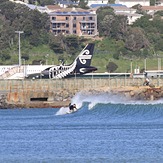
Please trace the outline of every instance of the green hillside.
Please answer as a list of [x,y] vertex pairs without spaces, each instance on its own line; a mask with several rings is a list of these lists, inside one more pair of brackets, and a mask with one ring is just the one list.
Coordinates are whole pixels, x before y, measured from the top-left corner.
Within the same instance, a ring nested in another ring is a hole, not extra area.
[[[92,61],[92,66],[94,66],[98,68],[98,72],[106,72],[106,66],[109,62],[113,62],[119,67],[114,71],[117,72],[131,72],[131,61],[132,63],[132,68],[133,70],[137,68],[141,70],[144,68],[145,64],[145,58],[135,58],[131,60],[129,59],[125,59],[124,57],[120,57],[118,60],[114,58],[113,59],[113,54],[115,51],[115,45],[108,40],[102,40],[104,41],[100,41],[96,42],[95,46],[94,55]],[[66,53],[62,54],[56,54],[46,45],[42,45],[28,50],[29,58],[30,59],[25,61],[25,64],[31,64],[34,60],[38,61],[42,64],[60,64],[60,58],[66,58],[65,63],[68,64],[72,63],[76,56],[79,54],[80,50],[79,49],[75,56],[71,57],[67,54]],[[158,69],[158,58],[156,57],[151,57],[146,59],[146,66],[147,70]],[[11,58],[10,63],[11,65],[11,59],[14,65],[18,63],[18,51],[15,51],[12,56],[12,60]],[[163,55],[161,52],[159,56]],[[9,61],[5,63],[8,65]],[[22,61],[22,64],[24,64],[24,61]],[[106,49],[105,47],[106,45],[107,47]],[[104,47],[101,46],[102,44]],[[23,54],[23,49],[22,52]]]

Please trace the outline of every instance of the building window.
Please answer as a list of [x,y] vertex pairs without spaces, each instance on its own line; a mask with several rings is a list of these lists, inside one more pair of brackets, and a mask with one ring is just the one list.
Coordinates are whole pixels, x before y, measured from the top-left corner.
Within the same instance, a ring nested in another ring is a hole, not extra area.
[[73,30],[73,33],[76,34],[76,30]]
[[73,28],[76,28],[76,24],[73,24]]
[[52,28],[56,28],[56,24],[54,22],[52,25]]
[[66,28],[70,27],[69,26],[69,24],[66,24]]
[[66,20],[69,20],[69,17],[66,17]]
[[57,26],[57,28],[60,28],[60,23],[58,23]]
[[72,18],[75,20],[76,20],[76,17]]
[[56,20],[56,17],[52,17],[52,20]]
[[85,20],[85,17],[83,17],[83,20]]
[[93,20],[93,18],[91,17],[89,17],[89,20]]

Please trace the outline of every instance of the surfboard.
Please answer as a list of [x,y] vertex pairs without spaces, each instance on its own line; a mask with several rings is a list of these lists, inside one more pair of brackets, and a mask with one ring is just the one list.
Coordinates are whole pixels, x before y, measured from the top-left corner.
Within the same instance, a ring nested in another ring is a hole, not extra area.
[[80,109],[75,109],[74,111],[69,111],[65,113],[67,114],[71,114],[76,112]]

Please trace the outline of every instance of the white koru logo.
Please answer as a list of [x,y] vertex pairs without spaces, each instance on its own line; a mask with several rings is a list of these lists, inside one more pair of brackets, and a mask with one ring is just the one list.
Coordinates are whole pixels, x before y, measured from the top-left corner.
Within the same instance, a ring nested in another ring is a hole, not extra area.
[[90,52],[87,48],[87,50],[84,50],[80,53],[79,58],[79,59],[82,64],[86,64],[86,60],[89,59],[91,59],[92,56],[88,54],[90,54]]

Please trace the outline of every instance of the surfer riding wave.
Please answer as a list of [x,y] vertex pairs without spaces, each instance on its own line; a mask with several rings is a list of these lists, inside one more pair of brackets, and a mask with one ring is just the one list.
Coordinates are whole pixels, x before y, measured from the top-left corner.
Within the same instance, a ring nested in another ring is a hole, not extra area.
[[76,111],[77,107],[76,109],[76,104],[73,104],[73,106],[70,102],[69,107],[69,111],[71,112]]

